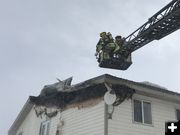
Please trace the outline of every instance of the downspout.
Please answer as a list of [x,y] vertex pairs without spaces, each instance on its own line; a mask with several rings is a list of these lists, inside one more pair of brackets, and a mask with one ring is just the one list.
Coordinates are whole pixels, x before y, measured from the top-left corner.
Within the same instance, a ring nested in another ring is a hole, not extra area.
[[104,135],[108,135],[108,106],[105,102],[104,105]]

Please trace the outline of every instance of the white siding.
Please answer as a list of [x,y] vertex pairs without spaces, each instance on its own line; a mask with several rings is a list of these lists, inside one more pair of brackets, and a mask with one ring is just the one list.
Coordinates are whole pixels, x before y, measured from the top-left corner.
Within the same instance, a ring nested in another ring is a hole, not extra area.
[[108,120],[108,135],[164,135],[165,133],[165,121],[174,120],[176,120],[175,112],[175,108],[179,106],[178,105],[174,103],[164,101],[153,98],[137,95],[135,93],[134,98],[137,99],[141,99],[146,101],[150,101],[152,106],[152,120],[153,124],[151,125],[145,125],[133,122],[133,111],[132,100],[125,100],[123,103],[116,107],[115,108],[112,118],[112,119]]
[[[66,110],[61,113],[62,119],[64,122],[64,124],[61,129],[62,131],[62,135],[104,135],[104,102],[100,102],[100,103],[92,107],[83,108],[81,109],[75,108],[71,108]],[[50,135],[55,135],[57,127],[57,123],[59,122],[60,115],[58,115],[58,117],[52,119],[51,122],[51,126]]]
[[[104,102],[102,101],[96,105],[89,107],[78,109],[77,107],[75,108],[70,108],[60,113],[59,112],[57,116],[50,119],[50,134],[48,135],[56,135],[57,125],[59,123],[59,119],[61,115],[64,122],[64,124],[62,127],[62,135],[104,135]],[[18,129],[16,133],[16,135],[22,131],[23,131],[23,135],[39,135],[39,133],[41,122],[45,121],[45,118],[41,119],[42,118],[37,118],[35,113],[34,109],[32,109],[27,116]]]
[[16,133],[16,135],[18,135],[18,133],[23,132],[23,135],[39,135],[40,125],[43,120],[44,119],[38,118],[37,119],[34,109],[32,109],[21,124]]

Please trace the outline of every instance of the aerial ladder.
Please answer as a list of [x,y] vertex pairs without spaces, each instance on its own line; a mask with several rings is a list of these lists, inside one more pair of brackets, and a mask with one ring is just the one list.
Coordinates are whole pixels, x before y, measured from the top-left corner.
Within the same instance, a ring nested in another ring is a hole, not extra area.
[[154,40],[159,40],[177,30],[180,28],[180,0],[172,0],[172,1],[155,14],[150,18],[149,18],[147,22],[145,23],[131,34],[125,38],[125,42],[122,47],[122,52],[115,56],[113,55],[107,62],[106,60],[99,62],[99,66],[103,68],[108,68],[122,70],[127,70],[132,63],[131,54],[133,52],[147,44]]

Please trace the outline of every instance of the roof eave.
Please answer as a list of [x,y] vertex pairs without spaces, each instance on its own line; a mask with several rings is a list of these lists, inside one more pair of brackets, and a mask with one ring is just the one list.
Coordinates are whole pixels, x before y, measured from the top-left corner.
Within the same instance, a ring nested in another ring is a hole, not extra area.
[[144,84],[137,82],[132,81],[120,78],[109,75],[105,75],[105,82],[115,84],[125,85],[133,89],[135,89],[137,94],[146,95],[144,96],[149,96],[160,99],[165,100],[171,101],[176,103],[180,103],[180,93],[175,92],[165,89],[164,89],[157,87]]

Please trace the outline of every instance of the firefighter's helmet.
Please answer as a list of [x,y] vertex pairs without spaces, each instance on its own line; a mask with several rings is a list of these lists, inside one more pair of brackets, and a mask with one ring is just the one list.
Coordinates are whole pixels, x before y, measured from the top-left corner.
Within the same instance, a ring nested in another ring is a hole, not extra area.
[[100,35],[100,37],[103,37],[107,35],[106,32],[101,32]]

